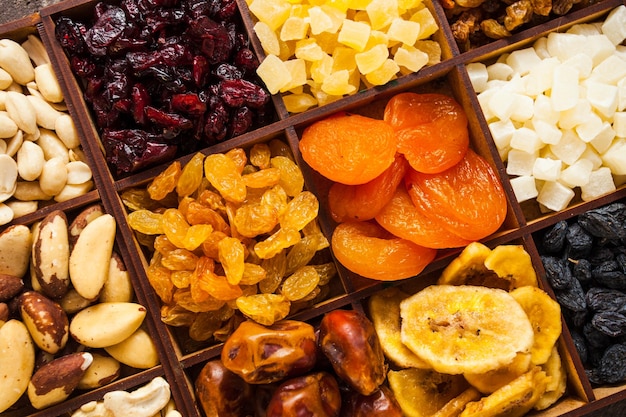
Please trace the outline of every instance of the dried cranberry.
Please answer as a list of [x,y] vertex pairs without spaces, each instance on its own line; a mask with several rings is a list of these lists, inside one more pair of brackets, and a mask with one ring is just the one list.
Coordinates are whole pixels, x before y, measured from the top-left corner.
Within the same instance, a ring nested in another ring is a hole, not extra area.
[[74,73],[79,76],[85,78],[90,76],[96,72],[96,66],[95,62],[88,57],[80,56],[73,56],[70,60],[70,65]]
[[197,94],[193,93],[182,93],[173,95],[171,99],[171,106],[172,110],[188,114],[197,115],[201,115],[205,112],[207,108],[206,103],[202,102]]
[[98,18],[92,27],[87,30],[85,37],[87,47],[92,54],[99,56],[104,56],[107,52],[107,47],[113,43],[121,34],[125,28],[126,20],[126,16],[124,12],[121,8],[114,6],[109,6]]
[[83,34],[86,30],[84,25],[74,21],[68,17],[63,16],[56,21],[55,36],[62,48],[74,54],[81,54],[85,48],[85,42]]
[[209,64],[207,60],[203,55],[197,55],[193,57],[192,75],[194,82],[197,87],[201,87],[206,84],[209,73]]
[[192,121],[184,117],[174,113],[169,113],[156,108],[151,106],[146,106],[144,110],[146,117],[151,121],[158,125],[168,129],[177,130],[184,130],[192,128]]
[[136,129],[128,129],[126,130],[105,130],[102,135],[106,156],[107,162],[116,167],[118,174],[132,172],[148,165],[160,163],[173,158],[176,152],[176,146],[157,142],[155,137],[142,130]]
[[259,66],[259,62],[253,51],[248,48],[243,48],[238,51],[234,59],[235,65],[243,69],[247,73],[254,73]]
[[142,125],[145,124],[146,120],[144,109],[150,105],[150,97],[148,92],[144,85],[140,83],[135,83],[132,88],[132,96],[133,106],[132,111],[135,121]]
[[238,109],[234,112],[232,117],[231,124],[232,131],[230,135],[232,137],[240,135],[248,131],[253,121],[253,114],[251,109],[245,106]]
[[225,106],[221,103],[210,110],[206,123],[204,131],[207,138],[210,144],[221,141],[226,138],[229,119],[229,114]]
[[219,79],[224,80],[230,80],[239,79],[243,78],[243,73],[240,69],[235,66],[231,64],[225,63],[221,63],[215,70],[215,74]]
[[270,98],[269,93],[267,92],[259,86],[249,81],[241,79],[235,80],[225,80],[220,83],[220,97],[229,107],[240,107],[245,105],[254,108],[260,108],[267,104]]

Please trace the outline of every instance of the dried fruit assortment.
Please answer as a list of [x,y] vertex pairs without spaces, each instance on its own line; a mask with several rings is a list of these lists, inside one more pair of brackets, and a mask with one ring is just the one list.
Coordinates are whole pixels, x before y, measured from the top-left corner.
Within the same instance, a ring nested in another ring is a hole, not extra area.
[[330,280],[337,274],[334,264],[324,257],[322,250],[330,245],[317,225],[319,204],[315,196],[304,188],[303,176],[285,143],[275,138],[270,142],[253,145],[247,152],[241,148],[206,156],[200,153],[195,154],[183,168],[178,160],[171,164],[144,189],[135,188],[124,191],[121,196],[129,210],[128,223],[149,252],[148,279],[163,303],[161,314],[162,320],[169,325],[189,327],[189,336],[196,341],[223,341],[245,317],[262,324],[269,325],[304,307],[310,306],[328,294]]
[[53,210],[44,218],[30,227],[20,224],[9,227],[0,234],[0,361],[4,376],[0,381],[0,411],[12,410],[14,404],[29,405],[39,411],[60,403],[79,392],[85,392],[105,386],[140,369],[152,368],[161,362],[156,348],[143,323],[148,311],[136,301],[129,273],[114,244],[117,224],[112,215],[104,212],[103,207],[96,203],[83,209],[71,220],[63,211]]
[[575,345],[591,382],[598,385],[626,382],[626,366],[623,362],[623,339],[626,323],[624,312],[626,297],[626,204],[618,202],[585,212],[572,220],[559,222],[540,236],[542,260],[548,281],[554,289],[554,293],[561,306]]
[[63,16],[56,19],[56,38],[67,54],[73,73],[82,81],[85,99],[92,112],[104,146],[107,160],[118,175],[139,170],[146,166],[164,162],[249,131],[270,121],[274,116],[267,91],[258,80],[255,71],[259,63],[249,46],[248,38],[241,22],[236,2],[231,0],[215,1],[154,2],[141,0],[127,0],[118,6],[102,2],[95,4],[92,20],[81,20]]
[[89,192],[93,187],[92,173],[82,149],[74,121],[68,110],[61,88],[44,45],[38,35],[30,34],[20,42],[10,39],[0,39],[0,95],[2,99],[0,118],[0,202],[0,225],[4,225],[23,215],[32,213],[44,206],[66,201]]
[[395,95],[386,103],[383,120],[347,113],[339,113],[312,124],[303,131],[299,145],[304,160],[323,176],[335,182],[329,190],[328,202],[331,215],[339,223],[332,236],[332,248],[336,257],[346,268],[364,277],[380,280],[396,280],[416,276],[435,258],[437,249],[460,247],[485,237],[496,231],[505,220],[507,209],[506,198],[498,177],[487,161],[469,148],[468,120],[463,109],[451,96],[438,93],[419,93],[407,92]]
[[626,37],[623,27],[626,19],[626,6],[621,5],[611,11],[603,20],[596,23],[575,25],[561,33],[552,33],[537,40],[531,46],[501,55],[492,64],[476,63],[467,64],[467,68],[480,104],[501,157],[511,178],[511,183],[518,202],[535,201],[543,211],[559,211],[578,201],[589,201],[611,192],[623,184],[626,171],[626,104],[623,91],[626,81],[626,62],[621,58],[620,45]]
[[455,40],[462,52],[485,45],[495,40],[508,37],[513,34],[581,9],[597,2],[586,0],[544,0],[540,1],[520,0],[508,2],[477,0],[439,0],[444,9]]
[[369,87],[383,85],[399,76],[417,72],[425,66],[438,63],[441,59],[441,46],[430,37],[439,29],[438,24],[430,10],[422,0],[408,1],[369,0],[365,1],[304,1],[295,3],[283,0],[248,0],[249,10],[256,19],[254,30],[266,54],[257,71],[271,93],[282,93],[287,110],[295,113],[304,111],[311,107],[326,104]]

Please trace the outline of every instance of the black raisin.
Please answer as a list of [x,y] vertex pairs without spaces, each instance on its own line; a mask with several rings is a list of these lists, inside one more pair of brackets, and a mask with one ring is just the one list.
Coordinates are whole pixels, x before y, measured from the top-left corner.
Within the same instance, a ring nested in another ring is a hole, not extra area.
[[563,220],[556,223],[543,237],[542,241],[545,252],[553,254],[557,254],[563,251],[568,226],[567,222]]
[[606,383],[611,384],[621,382],[626,380],[626,345],[622,344],[615,344],[606,349],[596,370],[600,379]]
[[568,256],[573,259],[577,259],[585,257],[589,254],[593,247],[593,237],[581,227],[578,223],[573,223],[567,230],[566,237]]
[[575,279],[576,279],[583,284],[585,284],[591,281],[593,277],[592,276],[592,265],[588,260],[583,258],[578,260],[573,263],[572,269],[572,273]]
[[595,313],[591,320],[591,323],[596,329],[610,337],[618,337],[624,335],[626,332],[626,315],[616,311],[602,311]]
[[593,311],[621,311],[626,305],[626,294],[618,290],[598,287],[592,287],[586,294],[586,302],[589,309]]
[[557,300],[561,305],[561,306],[574,312],[582,312],[586,311],[587,305],[586,307],[585,295],[581,284],[576,280],[572,280],[572,285],[566,288],[559,290],[555,290],[555,296]]
[[618,263],[615,261],[607,261],[592,269],[592,276],[597,282],[609,288],[618,289],[626,289],[626,275],[621,270]]
[[546,275],[546,279],[554,289],[564,289],[570,287],[574,279],[566,260],[552,256],[542,256],[541,258]]
[[596,209],[590,210],[578,216],[578,223],[593,236],[613,240],[617,240],[626,238],[626,229],[624,227],[626,216],[626,204],[619,203],[615,203]]
[[572,330],[571,335],[574,346],[577,351],[582,363],[584,364],[588,361],[588,356],[587,345],[585,339],[581,333],[577,331]]

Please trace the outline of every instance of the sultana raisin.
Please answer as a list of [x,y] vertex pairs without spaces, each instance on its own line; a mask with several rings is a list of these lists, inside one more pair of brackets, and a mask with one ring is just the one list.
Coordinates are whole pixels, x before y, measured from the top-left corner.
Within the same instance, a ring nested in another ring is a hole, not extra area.
[[241,176],[246,186],[250,188],[263,188],[270,187],[276,185],[279,181],[281,177],[281,171],[277,168],[273,168],[269,168],[260,170],[246,174]]
[[161,222],[162,216],[161,214],[153,212],[149,210],[141,209],[129,213],[128,218],[128,224],[132,229],[144,234],[153,235],[160,235],[164,233]]
[[218,251],[219,261],[224,269],[228,282],[233,285],[239,284],[243,276],[245,267],[244,263],[245,253],[245,248],[239,239],[227,237],[218,242]]
[[152,199],[158,201],[163,199],[171,192],[175,189],[179,178],[181,174],[181,165],[179,161],[175,161],[166,168],[166,169],[156,176],[147,188],[149,194]]
[[192,225],[187,229],[183,243],[184,248],[191,250],[195,250],[211,235],[213,231],[213,227],[211,225],[201,224]]
[[251,147],[249,154],[249,159],[251,164],[263,170],[270,167],[271,150],[268,144],[256,144]]
[[285,296],[278,294],[257,294],[249,296],[237,298],[236,303],[238,309],[246,316],[260,324],[269,326],[284,318],[289,314],[290,308],[290,302]]
[[185,239],[189,225],[181,212],[178,209],[170,208],[164,211],[162,217],[162,225],[164,233],[172,244],[181,248],[185,246]]
[[312,266],[303,266],[296,270],[293,274],[289,276],[283,281],[280,292],[290,301],[297,301],[303,299],[313,291],[318,285],[320,277],[316,269]]
[[203,176],[203,169],[204,155],[201,153],[196,153],[183,168],[180,176],[176,185],[176,191],[178,196],[182,197],[190,195],[196,191],[202,182]]
[[319,244],[319,235],[308,235],[310,236],[305,236],[298,242],[290,248],[287,254],[287,259],[286,274],[292,274],[298,269],[306,265],[310,262],[317,252]]
[[169,252],[161,258],[161,264],[168,269],[172,271],[177,271],[186,270],[191,271],[195,269],[199,257],[189,250],[178,248]]
[[271,166],[279,169],[281,173],[279,184],[280,184],[288,196],[294,197],[303,190],[304,184],[304,180],[303,175],[299,167],[295,163],[294,161],[284,156],[276,156],[271,159]]
[[302,238],[298,230],[281,228],[266,239],[255,244],[254,251],[260,258],[265,259],[273,257],[278,253],[287,248],[297,243]]
[[240,282],[241,285],[253,285],[258,283],[263,280],[267,277],[267,273],[264,268],[260,265],[252,263],[246,262],[244,265],[244,270],[242,278]]
[[319,209],[319,203],[314,194],[308,191],[303,191],[298,194],[288,203],[284,213],[280,219],[281,228],[297,230],[298,231],[302,230],[307,224],[317,217]]
[[204,162],[204,169],[205,175],[210,183],[220,194],[225,200],[237,203],[244,202],[246,195],[246,187],[242,179],[236,163],[230,158],[223,154],[212,154],[207,156]]
[[259,290],[263,293],[272,293],[276,291],[282,281],[286,270],[286,255],[284,251],[283,251],[268,259],[263,259],[261,266],[263,267],[267,274],[265,279],[259,282]]
[[279,220],[277,212],[273,207],[263,204],[244,204],[237,209],[232,223],[239,234],[251,238],[271,232],[276,226]]
[[164,303],[169,303],[172,299],[174,287],[170,278],[171,271],[163,266],[161,263],[161,255],[157,253],[151,260],[150,263],[146,269],[146,275],[151,285],[155,292]]

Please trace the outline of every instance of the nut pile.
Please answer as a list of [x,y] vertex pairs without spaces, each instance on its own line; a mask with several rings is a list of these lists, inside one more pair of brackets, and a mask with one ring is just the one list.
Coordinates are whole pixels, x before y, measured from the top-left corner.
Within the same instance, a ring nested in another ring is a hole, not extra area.
[[16,217],[36,211],[40,203],[52,201],[62,202],[86,193],[93,188],[92,173],[81,150],[79,137],[73,121],[64,103],[64,97],[44,46],[36,35],[30,34],[22,44],[10,39],[0,39],[0,173],[0,225],[9,223]]
[[5,375],[0,381],[0,412],[9,409],[25,394],[33,408],[43,409],[64,401],[76,390],[87,390],[101,387],[114,381],[131,368],[146,369],[157,365],[159,360],[156,348],[143,326],[146,309],[135,301],[129,274],[115,248],[116,221],[97,204],[84,208],[70,223],[64,211],[54,210],[41,221],[29,227],[25,225],[12,225],[0,234],[0,360],[0,367]]

